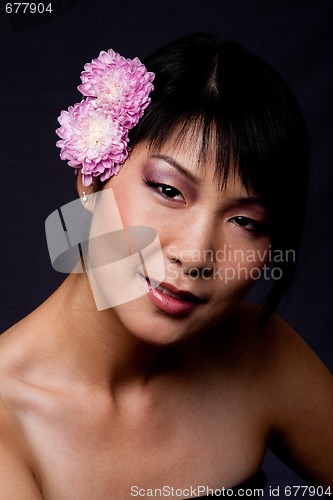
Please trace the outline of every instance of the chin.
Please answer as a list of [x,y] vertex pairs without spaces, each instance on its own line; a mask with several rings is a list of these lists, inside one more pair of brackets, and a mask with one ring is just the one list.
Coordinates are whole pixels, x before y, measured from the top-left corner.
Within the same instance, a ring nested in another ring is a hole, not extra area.
[[134,315],[133,319],[129,318],[126,319],[126,327],[137,339],[149,344],[157,346],[168,346],[184,342],[190,338],[193,334],[188,330],[185,325],[174,324],[167,318],[156,318],[152,322],[148,317],[141,317],[138,322],[138,315]]
[[212,304],[202,303],[197,303],[182,312],[177,308],[168,307],[166,308],[174,313],[169,313],[154,305],[146,294],[134,300],[112,308],[118,320],[130,335],[140,341],[157,346],[169,346],[183,343],[202,334],[205,334],[212,329],[231,313],[235,306],[239,302],[234,295],[221,297]]
[[171,317],[162,311],[154,310],[150,307],[138,307],[138,301],[136,300],[129,303],[113,308],[114,313],[116,314],[118,319],[130,334],[138,340],[156,346],[169,346],[184,342],[194,335],[194,323],[193,318],[188,317]]

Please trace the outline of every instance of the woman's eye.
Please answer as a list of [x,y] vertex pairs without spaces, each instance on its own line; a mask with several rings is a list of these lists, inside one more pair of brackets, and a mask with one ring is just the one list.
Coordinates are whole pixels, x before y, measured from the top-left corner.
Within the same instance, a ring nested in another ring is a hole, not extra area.
[[243,216],[237,216],[230,219],[232,221],[238,225],[250,231],[257,232],[264,232],[264,228],[263,224],[259,223],[259,222],[247,217]]
[[157,188],[161,193],[169,198],[173,199],[180,195],[181,197],[181,193],[175,188],[171,186],[163,184],[159,184],[161,185],[157,185]]
[[183,196],[180,191],[172,186],[166,184],[162,184],[156,183],[150,180],[146,179],[145,183],[155,191],[160,194],[165,198],[167,198],[173,200],[177,200],[175,199],[182,201],[184,200]]

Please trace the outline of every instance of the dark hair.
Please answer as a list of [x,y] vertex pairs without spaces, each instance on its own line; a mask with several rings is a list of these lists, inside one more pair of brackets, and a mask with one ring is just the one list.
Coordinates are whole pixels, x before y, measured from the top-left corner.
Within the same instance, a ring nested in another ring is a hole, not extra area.
[[[214,36],[207,34],[193,34],[179,39],[159,49],[144,61],[149,71],[155,72],[154,90],[151,96],[152,100],[139,124],[130,132],[130,143],[132,148],[142,141],[147,141],[153,147],[161,147],[175,130],[180,130],[176,140],[180,142],[189,131],[201,141],[199,164],[204,159],[212,139],[216,145],[216,158],[215,177],[221,186],[225,183],[231,168],[235,167],[245,187],[260,196],[270,215],[270,225],[272,237],[272,249],[298,251],[305,212],[307,184],[308,154],[307,134],[302,116],[294,96],[282,78],[266,61],[234,42],[221,42]],[[268,293],[265,303],[267,313],[273,311],[290,284],[294,271],[295,261],[279,262],[282,278],[274,281]]]

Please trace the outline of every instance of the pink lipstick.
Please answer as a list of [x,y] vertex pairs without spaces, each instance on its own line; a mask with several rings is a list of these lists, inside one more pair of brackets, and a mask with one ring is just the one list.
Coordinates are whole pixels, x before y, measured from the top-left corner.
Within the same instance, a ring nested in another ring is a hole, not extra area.
[[190,292],[178,289],[172,285],[164,282],[160,283],[154,282],[154,280],[148,279],[144,276],[140,275],[144,281],[145,284],[148,291],[148,297],[154,306],[166,313],[173,315],[183,315],[189,313],[199,305],[205,302],[205,300],[201,299]]

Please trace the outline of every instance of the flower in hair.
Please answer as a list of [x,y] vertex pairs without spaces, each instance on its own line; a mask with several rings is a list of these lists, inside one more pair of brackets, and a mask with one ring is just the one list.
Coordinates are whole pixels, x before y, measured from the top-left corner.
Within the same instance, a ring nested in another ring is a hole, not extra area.
[[86,99],[69,107],[67,111],[62,111],[58,119],[61,126],[55,131],[60,138],[57,142],[57,146],[61,149],[60,158],[68,161],[68,165],[78,170],[81,168],[83,183],[87,187],[97,178],[103,181],[118,173],[120,166],[126,159],[128,155],[128,131],[138,123],[150,101],[149,94],[153,89],[152,81],[155,75],[148,71],[138,58],[132,60],[124,58],[111,49],[107,52],[102,51],[97,59],[85,65],[84,70],[81,74],[82,83],[78,88]]
[[61,148],[60,158],[64,160],[68,160],[68,165],[77,169],[82,167],[81,171],[84,185],[90,185],[95,178],[99,176],[102,181],[107,179],[118,172],[120,164],[124,162],[127,156],[127,130],[122,127],[109,113],[101,109],[95,107],[92,101],[84,101],[74,104],[74,106],[69,107],[68,111],[62,111],[58,120],[61,126],[57,131],[57,133],[61,139],[57,142],[57,146]]
[[101,51],[98,58],[89,63],[84,66],[84,70],[81,74],[82,84],[78,86],[79,91],[86,97],[92,97],[96,98],[98,105],[106,109],[110,110],[111,114],[127,128],[131,128],[136,125],[143,114],[144,110],[150,103],[149,93],[153,90],[153,84],[154,74],[148,71],[138,58],[130,59],[126,59],[111,49],[107,52]]

